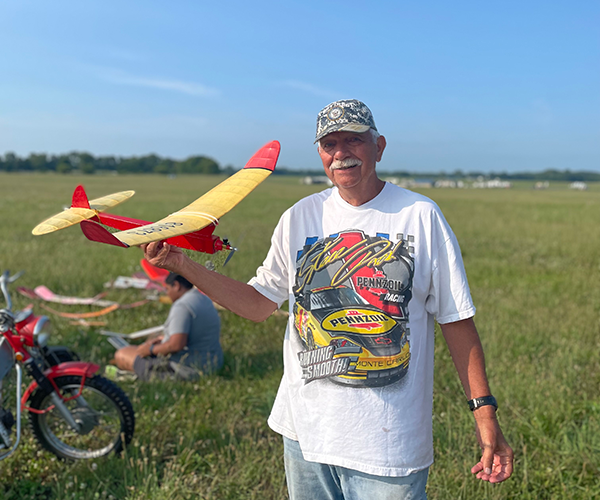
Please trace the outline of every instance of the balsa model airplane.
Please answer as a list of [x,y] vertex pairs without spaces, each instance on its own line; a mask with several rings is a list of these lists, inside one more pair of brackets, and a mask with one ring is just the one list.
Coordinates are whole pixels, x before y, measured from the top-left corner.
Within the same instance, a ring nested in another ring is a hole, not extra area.
[[[164,240],[171,245],[211,254],[224,249],[233,250],[229,243],[212,234],[220,218],[234,207],[274,170],[280,151],[279,141],[273,141],[260,148],[242,169],[184,208],[155,223],[103,213],[107,209],[116,205],[132,197],[135,191],[124,191],[89,201],[82,186],[77,186],[73,194],[71,207],[39,224],[31,231],[35,235],[47,234],[79,223],[83,233],[90,240],[124,247],[137,246],[155,241]],[[117,228],[119,232],[111,233],[101,225]]]

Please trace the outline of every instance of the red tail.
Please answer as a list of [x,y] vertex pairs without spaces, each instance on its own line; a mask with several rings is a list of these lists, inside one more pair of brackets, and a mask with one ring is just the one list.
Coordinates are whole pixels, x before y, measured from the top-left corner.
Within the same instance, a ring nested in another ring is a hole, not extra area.
[[89,202],[85,191],[82,185],[78,185],[75,189],[72,198],[72,203],[71,207],[74,207],[90,209]]

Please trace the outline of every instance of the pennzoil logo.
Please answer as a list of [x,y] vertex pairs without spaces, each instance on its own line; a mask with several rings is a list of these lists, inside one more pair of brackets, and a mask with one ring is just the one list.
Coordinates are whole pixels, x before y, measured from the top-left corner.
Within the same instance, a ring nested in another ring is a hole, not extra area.
[[359,333],[368,334],[381,334],[386,333],[394,328],[397,324],[395,320],[383,313],[378,313],[368,309],[357,309],[353,308],[336,311],[326,317],[322,322],[322,327],[327,330],[334,332]]

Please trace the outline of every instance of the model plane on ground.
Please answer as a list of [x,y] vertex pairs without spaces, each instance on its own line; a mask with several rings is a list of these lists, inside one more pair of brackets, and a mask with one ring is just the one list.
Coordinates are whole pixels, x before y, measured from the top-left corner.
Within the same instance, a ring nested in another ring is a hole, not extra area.
[[[82,186],[77,186],[73,194],[71,207],[47,219],[34,228],[32,234],[39,235],[50,233],[79,223],[85,236],[90,240],[122,247],[138,246],[150,242],[163,240],[174,246],[211,254],[224,249],[234,249],[228,242],[212,234],[220,218],[233,208],[259,184],[272,173],[276,165],[280,150],[279,141],[272,141],[261,148],[242,169],[184,208],[154,223],[136,219],[104,213],[108,209],[132,197],[135,191],[124,191],[89,201]],[[120,232],[110,233],[104,226],[110,226]]]

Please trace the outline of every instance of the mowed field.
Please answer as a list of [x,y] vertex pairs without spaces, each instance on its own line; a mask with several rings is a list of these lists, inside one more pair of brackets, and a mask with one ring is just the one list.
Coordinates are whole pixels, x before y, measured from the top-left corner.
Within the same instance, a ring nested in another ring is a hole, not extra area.
[[[490,383],[500,406],[499,419],[517,457],[512,479],[500,485],[481,484],[468,472],[480,457],[470,412],[441,334],[436,336],[434,420],[435,463],[431,469],[427,495],[431,499],[600,499],[600,188],[593,186],[586,192],[573,192],[555,183],[547,191],[536,191],[524,183],[513,190],[423,190],[440,205],[460,242],[477,311],[476,320],[485,349]],[[136,430],[133,443],[122,456],[77,463],[60,462],[34,443],[25,416],[23,441],[14,456],[0,463],[0,499],[265,499],[286,499],[281,438],[265,425],[282,373],[281,348],[286,319],[277,315],[258,325],[221,311],[225,365],[221,372],[194,383],[119,383],[132,400],[136,414]],[[91,198],[126,189],[136,189],[136,196],[112,212],[154,221],[186,205],[223,179],[218,177],[98,176],[0,175],[0,270],[27,271],[17,284],[31,288],[43,284],[62,295],[92,296],[104,290],[103,283],[140,270],[141,251],[89,243],[76,227],[39,238],[30,234],[36,223],[68,206],[74,186],[83,182]],[[283,210],[321,186],[301,186],[296,179],[271,177],[221,221],[215,233],[229,238],[240,250],[221,272],[246,282],[267,253],[272,231]],[[51,315],[54,331],[51,343],[73,346],[83,359],[105,365],[115,351],[95,330],[72,325],[65,319]],[[112,331],[130,332],[163,323],[170,306],[154,302],[135,309],[117,311],[103,317]],[[110,291],[108,297],[126,303],[142,298],[142,291]],[[30,303],[12,288],[17,308]],[[55,305],[57,309],[81,312],[92,308]],[[355,409],[369,419],[369,409]],[[39,303],[34,305],[38,314],[44,314]]]

